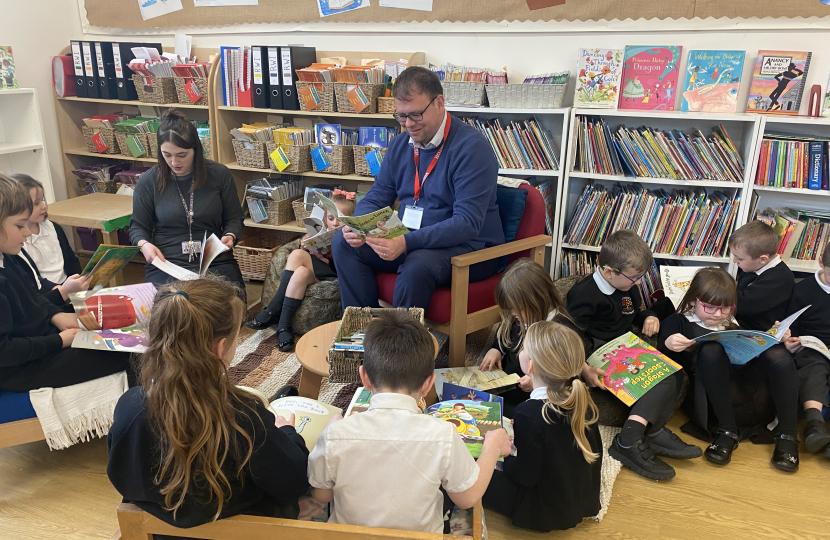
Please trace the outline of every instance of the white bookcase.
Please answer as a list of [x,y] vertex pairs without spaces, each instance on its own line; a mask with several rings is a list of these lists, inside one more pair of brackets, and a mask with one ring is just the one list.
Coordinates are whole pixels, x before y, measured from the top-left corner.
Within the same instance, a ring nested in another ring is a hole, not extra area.
[[0,172],[7,174],[20,173],[27,174],[43,183],[47,201],[54,202],[55,197],[43,134],[43,126],[35,89],[23,88],[11,90],[0,90]]
[[[778,210],[789,208],[804,210],[827,210],[830,206],[830,191],[764,186],[755,185],[755,178],[759,164],[760,152],[763,136],[772,133],[787,134],[803,136],[813,136],[830,137],[830,119],[807,117],[763,116],[755,146],[755,157],[752,164],[749,184],[748,201],[753,193],[757,194],[759,198],[757,207],[759,210],[767,208]],[[818,261],[801,261],[794,259],[789,259],[786,264],[795,272],[806,272],[813,273],[819,268]],[[753,218],[748,215],[744,222]]]
[[[558,215],[558,221],[553,273],[557,277],[561,275],[562,249],[599,252],[601,247],[566,244],[563,239],[576,205],[586,185],[592,181],[610,188],[616,182],[643,184],[644,188],[663,187],[667,190],[682,188],[705,187],[708,193],[716,189],[731,195],[737,191],[742,192],[733,230],[745,222],[748,209],[748,187],[754,178],[753,167],[762,119],[758,115],[744,114],[716,114],[627,110],[571,109],[570,130],[567,145],[568,149]],[[745,165],[743,183],[702,180],[678,180],[666,178],[644,178],[625,175],[612,175],[585,173],[574,169],[578,159],[576,151],[578,135],[574,119],[579,116],[602,117],[611,130],[622,124],[631,128],[646,126],[661,130],[677,129],[687,133],[696,128],[708,136],[712,128],[722,123],[740,153]],[[728,254],[722,257],[666,255],[655,253],[654,258],[660,260],[680,260],[689,265],[720,265],[734,275],[737,269]]]
[[542,129],[546,131],[557,154],[559,170],[516,169],[506,168],[499,169],[499,176],[514,176],[522,178],[531,177],[538,177],[538,183],[549,180],[555,180],[555,201],[552,237],[554,241],[547,246],[550,248],[547,262],[550,268],[551,276],[554,276],[557,238],[561,236],[559,230],[560,222],[558,218],[564,178],[566,150],[568,143],[568,131],[571,108],[547,109],[526,109],[448,106],[447,110],[457,117],[477,117],[483,120],[500,118],[503,126],[513,121],[522,121],[531,118],[535,118]]

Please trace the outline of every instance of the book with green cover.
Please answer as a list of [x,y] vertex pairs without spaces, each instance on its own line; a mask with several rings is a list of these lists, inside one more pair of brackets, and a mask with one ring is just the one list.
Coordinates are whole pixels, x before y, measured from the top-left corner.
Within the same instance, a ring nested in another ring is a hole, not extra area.
[[604,373],[601,377],[601,382],[606,388],[626,405],[631,406],[659,382],[682,368],[682,367],[635,335],[630,332],[607,343],[595,351],[587,360],[588,365],[602,369]]
[[81,275],[93,274],[92,275],[89,287],[92,288],[99,284],[106,283],[115,274],[122,270],[141,249],[136,246],[129,246],[111,245],[101,244],[96,250],[83,270]]
[[145,147],[135,135],[130,135],[126,137],[126,143],[129,150],[133,157],[139,157],[144,155],[148,152]]

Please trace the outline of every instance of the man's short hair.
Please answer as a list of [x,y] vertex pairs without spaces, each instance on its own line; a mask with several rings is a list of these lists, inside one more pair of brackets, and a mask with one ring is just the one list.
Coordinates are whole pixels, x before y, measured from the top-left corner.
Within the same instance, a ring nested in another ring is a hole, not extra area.
[[391,310],[382,314],[367,326],[364,338],[364,358],[363,365],[367,375],[374,387],[414,392],[419,389],[434,370],[435,351],[433,341],[429,332],[421,323],[402,310]]
[[729,240],[729,244],[730,248],[740,247],[750,258],[757,259],[763,255],[768,255],[771,259],[778,251],[779,239],[772,227],[762,221],[754,220],[742,226],[733,232]]
[[397,77],[393,87],[393,94],[395,98],[407,101],[412,99],[413,94],[425,94],[431,100],[439,95],[443,95],[443,88],[440,80],[434,72],[426,68],[418,66],[414,66],[406,69]]
[[626,229],[622,229],[611,234],[602,245],[597,264],[621,271],[628,269],[644,272],[649,269],[653,261],[653,255],[647,243],[633,231]]

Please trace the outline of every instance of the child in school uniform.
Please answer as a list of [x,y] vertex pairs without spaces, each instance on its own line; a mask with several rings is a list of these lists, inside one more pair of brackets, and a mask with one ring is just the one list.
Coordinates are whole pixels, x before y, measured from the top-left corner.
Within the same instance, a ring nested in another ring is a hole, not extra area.
[[572,330],[558,322],[543,321],[532,324],[527,330],[524,347],[519,356],[523,369],[531,379],[533,388],[530,399],[516,407],[513,428],[517,455],[504,458],[503,471],[495,471],[483,499],[484,506],[511,518],[514,526],[545,532],[575,527],[586,517],[596,516],[601,506],[599,497],[601,480],[602,443],[597,424],[598,411],[585,384],[580,378],[585,362],[581,338]]
[[26,392],[36,388],[69,386],[126,370],[130,376],[128,353],[70,348],[75,335],[80,330],[76,315],[62,312],[60,308],[41,295],[28,283],[33,269],[18,255],[30,233],[26,225],[32,210],[32,202],[26,189],[7,176],[0,174],[0,389],[15,392]]
[[[292,251],[288,258],[276,293],[268,305],[253,319],[245,323],[247,327],[257,330],[264,329],[277,324],[278,328],[277,337],[279,341],[279,351],[288,352],[294,348],[293,319],[303,300],[307,287],[320,281],[337,279],[337,273],[331,252],[311,254],[301,247]],[[332,200],[342,215],[352,216],[355,208],[355,193],[336,189],[333,193]],[[338,228],[341,224],[336,215],[326,210],[324,221],[327,229]]]
[[805,415],[804,438],[807,449],[812,453],[824,452],[824,457],[830,459],[830,433],[822,415],[822,407],[829,407],[828,394],[830,390],[830,363],[827,358],[813,349],[805,348],[800,344],[800,336],[812,336],[820,340],[826,345],[830,344],[830,245],[825,247],[820,259],[821,268],[812,277],[806,278],[795,285],[792,298],[787,313],[794,313],[805,307],[810,306],[791,326],[792,338],[788,342],[788,349],[793,353],[798,376],[799,390],[798,402],[802,405]]
[[233,285],[216,276],[190,281],[175,282],[162,286],[155,299],[148,330],[149,346],[141,361],[141,387],[132,388],[119,399],[107,440],[109,453],[107,476],[126,502],[130,502],[163,521],[178,527],[192,527],[241,513],[271,517],[297,518],[297,499],[308,490],[306,474],[308,452],[301,436],[295,432],[293,413],[287,420],[275,415],[257,397],[231,384],[226,371],[233,357],[245,309]]
[[[740,306],[736,310],[737,296],[735,280],[722,268],[704,268],[698,271],[678,307],[678,313],[667,318],[663,323],[657,348],[682,365],[690,380],[689,394],[690,416],[694,425],[703,429],[713,442],[704,453],[710,462],[720,465],[728,464],[739,441],[758,432],[777,415],[779,420],[778,435],[772,459],[772,464],[783,471],[794,472],[798,469],[798,444],[792,444],[796,433],[796,404],[797,378],[792,360],[773,351],[784,348],[777,345],[744,365],[732,365],[722,345],[716,342],[708,342],[695,346],[694,339],[716,330],[737,329],[731,318],[740,313]],[[710,409],[715,418],[710,418]]]
[[[568,293],[568,310],[578,326],[584,329],[585,337],[591,341],[592,351],[606,343],[631,331],[634,325],[640,325],[644,334],[648,337],[659,332],[660,322],[655,314],[647,310],[641,311],[642,299],[636,285],[651,265],[653,260],[650,248],[635,232],[623,229],[611,234],[603,245],[598,256],[598,266],[594,274],[574,285]],[[675,477],[675,470],[658,456],[686,459],[699,457],[703,452],[696,446],[687,444],[665,426],[672,413],[683,384],[683,373],[679,371],[660,381],[634,404],[620,434],[616,436],[609,450],[610,455],[640,475],[657,480],[666,480]],[[599,390],[604,388],[598,377],[602,370],[587,367],[582,375],[588,385]]]
[[581,331],[572,320],[549,275],[545,268],[529,258],[521,258],[512,263],[502,275],[495,289],[494,296],[499,309],[501,320],[497,336],[491,347],[483,357],[479,369],[489,371],[494,368],[503,370],[509,374],[518,374],[521,378],[518,388],[502,394],[506,408],[505,414],[509,417],[513,407],[528,399],[532,388],[532,383],[523,370],[519,360],[519,355],[527,328],[533,323],[546,320],[557,322],[573,330],[581,336]]
[[335,501],[329,522],[435,533],[442,533],[444,498],[439,488],[443,488],[453,503],[463,509],[472,507],[484,494],[499,456],[510,454],[511,446],[507,433],[502,429],[487,431],[480,458],[475,462],[452,423],[421,413],[417,402],[428,393],[434,384],[434,345],[427,329],[404,313],[392,312],[381,315],[367,326],[364,341],[364,361],[359,371],[362,384],[372,392],[369,410],[331,423],[320,436],[310,457],[308,471],[313,497],[323,503]]

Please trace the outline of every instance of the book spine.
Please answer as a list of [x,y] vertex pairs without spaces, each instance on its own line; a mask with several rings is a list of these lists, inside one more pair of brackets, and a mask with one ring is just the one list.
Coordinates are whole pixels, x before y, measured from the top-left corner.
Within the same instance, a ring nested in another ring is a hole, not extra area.
[[815,190],[821,190],[822,170],[822,149],[825,143],[819,142],[810,142],[809,156],[810,162],[810,167],[808,181],[808,189]]

